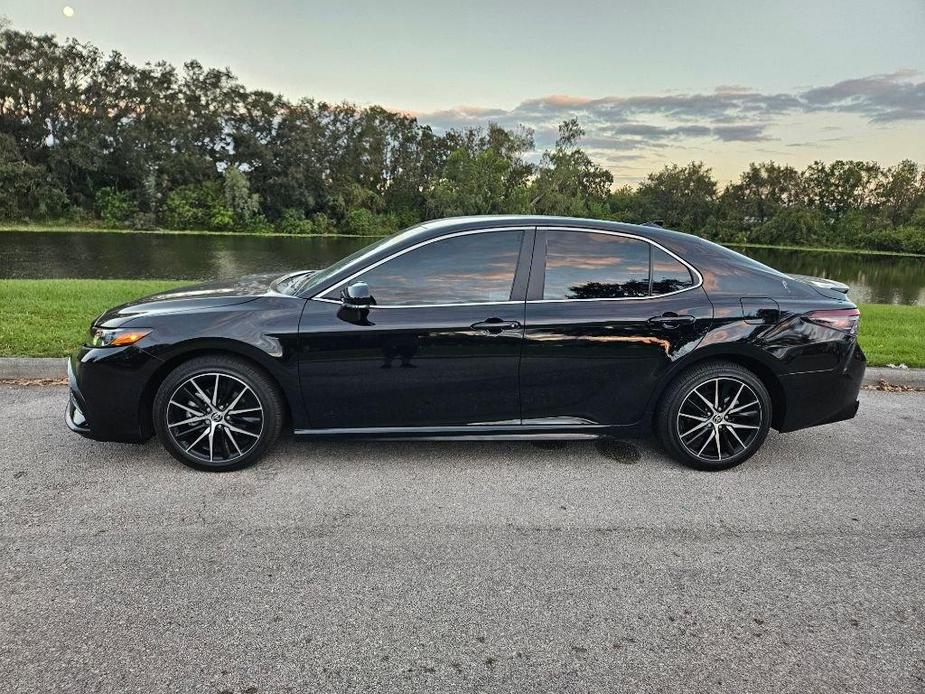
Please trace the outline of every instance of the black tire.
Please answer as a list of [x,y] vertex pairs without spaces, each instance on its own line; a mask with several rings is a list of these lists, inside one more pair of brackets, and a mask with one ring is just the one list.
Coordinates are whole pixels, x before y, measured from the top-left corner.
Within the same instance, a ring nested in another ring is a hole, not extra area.
[[263,370],[247,361],[233,356],[208,355],[191,359],[175,368],[160,385],[153,402],[153,423],[156,434],[166,450],[179,461],[195,469],[221,472],[245,468],[260,459],[278,438],[284,421],[284,407],[279,388]]
[[[695,366],[682,373],[669,385],[660,402],[655,419],[655,432],[662,445],[675,459],[692,468],[709,471],[729,469],[744,462],[760,448],[767,436],[772,418],[772,402],[765,386],[754,373],[737,364],[723,361],[714,361]],[[753,400],[756,406],[747,407]]]

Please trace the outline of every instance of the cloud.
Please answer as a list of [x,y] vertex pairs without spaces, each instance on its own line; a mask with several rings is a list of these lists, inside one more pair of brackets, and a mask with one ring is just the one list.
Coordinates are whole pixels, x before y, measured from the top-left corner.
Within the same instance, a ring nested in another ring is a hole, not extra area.
[[587,98],[563,94],[555,94],[543,98],[545,102],[558,106],[570,107],[584,106],[591,100]]
[[842,81],[832,85],[808,90],[801,95],[810,109],[854,113],[864,116],[872,122],[893,122],[903,120],[925,120],[925,81],[913,81],[922,74],[912,70],[903,70],[897,72]]
[[537,146],[544,149],[555,142],[558,123],[569,118],[577,117],[586,131],[583,147],[604,152],[654,152],[665,147],[714,142],[718,144],[761,142],[776,139],[773,134],[802,114],[839,113],[853,114],[870,124],[925,120],[925,82],[920,71],[902,70],[897,72],[855,78],[828,85],[783,92],[762,92],[743,85],[720,85],[711,92],[597,97],[557,94],[527,99],[510,109],[462,106],[446,110],[416,114],[419,120],[441,129],[458,129],[483,126],[490,121],[509,128],[522,126],[533,129]]
[[764,141],[773,139],[765,134],[765,130],[766,126],[762,124],[741,124],[739,125],[722,125],[714,127],[712,133],[718,139],[725,142],[731,142],[735,141],[748,142]]

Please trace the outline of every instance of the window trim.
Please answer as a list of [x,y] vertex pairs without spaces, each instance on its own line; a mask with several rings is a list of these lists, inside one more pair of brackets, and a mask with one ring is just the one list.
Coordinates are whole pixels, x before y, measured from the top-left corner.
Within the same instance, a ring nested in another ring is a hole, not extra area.
[[[699,270],[672,251],[654,240],[632,233],[572,226],[538,226],[536,230],[537,234],[537,243],[541,238],[543,242],[543,253],[534,253],[534,258],[541,258],[541,272],[535,281],[532,270],[530,285],[531,291],[537,281],[540,287],[545,287],[546,263],[546,254],[545,249],[546,233],[550,231],[560,231],[594,233],[622,237],[642,241],[650,245],[650,287],[652,282],[651,271],[651,257],[652,247],[660,249],[678,261],[690,271],[695,282],[692,286],[662,294],[639,297],[566,298],[562,299],[527,299],[527,304],[615,301],[642,301],[658,299],[694,290],[702,286],[704,281],[703,276]],[[535,262],[533,270],[537,270]]]
[[[424,240],[403,249],[397,251],[357,271],[332,285],[324,288],[308,299],[337,305],[341,305],[340,301],[333,299],[323,298],[324,295],[346,284],[361,275],[391,260],[421,247],[437,242],[456,237],[475,234],[503,231],[521,233],[521,242],[512,282],[512,294],[517,288],[518,273],[523,271],[524,243],[528,242],[532,245],[535,239],[533,226],[504,226],[455,232]],[[474,306],[486,306],[523,304],[525,300],[509,300],[500,301],[466,302],[397,305],[377,304],[370,306],[371,309],[386,309],[390,310],[399,309]]]

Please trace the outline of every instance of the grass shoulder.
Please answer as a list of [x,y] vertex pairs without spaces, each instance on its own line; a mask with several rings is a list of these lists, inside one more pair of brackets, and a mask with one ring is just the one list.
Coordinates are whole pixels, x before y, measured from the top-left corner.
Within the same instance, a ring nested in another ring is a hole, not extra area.
[[[0,280],[0,356],[56,357],[66,355],[84,339],[91,320],[108,308],[151,294],[192,282],[172,280],[12,280]],[[884,365],[888,363],[904,363],[911,367],[925,367],[925,308],[914,306],[866,304],[861,306],[862,315],[860,341],[871,365]]]
[[68,354],[85,339],[91,321],[106,309],[189,282],[161,280],[29,280],[5,279],[0,281],[0,356],[56,357]]
[[863,304],[859,306],[861,313],[860,333],[859,340],[871,366],[883,366],[889,363],[898,364],[903,363],[910,367],[925,367],[925,307],[904,305],[880,304]]

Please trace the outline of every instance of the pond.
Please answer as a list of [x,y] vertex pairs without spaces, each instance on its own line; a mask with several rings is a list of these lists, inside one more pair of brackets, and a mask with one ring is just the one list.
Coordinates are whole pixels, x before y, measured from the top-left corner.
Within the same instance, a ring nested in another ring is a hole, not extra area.
[[[125,233],[51,232],[0,232],[0,278],[161,278],[190,279],[223,278],[256,272],[284,272],[297,269],[323,267],[372,241],[367,238],[333,237],[302,237],[171,234],[152,232]],[[851,285],[850,297],[857,302],[925,305],[925,258],[847,253],[799,251],[756,248],[740,249],[743,253],[785,272],[827,277]]]
[[858,303],[904,304],[925,306],[925,258],[893,255],[879,255],[844,252],[828,252],[736,247],[736,250],[783,272],[823,277],[843,282],[851,287],[849,295],[852,300]]

